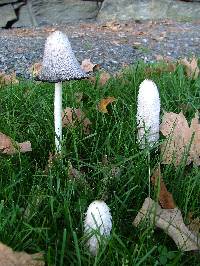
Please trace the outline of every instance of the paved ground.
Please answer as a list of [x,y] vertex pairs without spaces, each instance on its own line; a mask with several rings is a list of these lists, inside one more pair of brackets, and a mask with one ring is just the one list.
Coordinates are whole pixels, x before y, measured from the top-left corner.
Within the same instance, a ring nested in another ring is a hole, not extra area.
[[45,39],[50,33],[56,29],[62,30],[68,35],[76,55],[80,62],[86,58],[90,58],[94,63],[98,63],[104,68],[110,72],[118,70],[124,65],[133,63],[140,59],[149,62],[155,61],[156,55],[161,55],[168,56],[174,59],[187,56],[190,57],[193,55],[200,57],[200,21],[194,23],[188,22],[183,23],[166,20],[154,22],[150,21],[142,22],[124,22],[118,23],[96,24],[90,23],[86,24],[64,25],[57,27],[49,27],[26,29],[0,30],[0,71],[11,72],[15,70],[18,76],[29,77],[29,67],[34,63],[42,60]]

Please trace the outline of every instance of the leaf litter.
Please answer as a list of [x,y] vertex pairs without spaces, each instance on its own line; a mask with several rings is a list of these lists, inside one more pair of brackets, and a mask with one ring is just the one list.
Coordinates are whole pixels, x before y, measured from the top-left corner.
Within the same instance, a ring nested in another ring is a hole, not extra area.
[[160,130],[165,137],[167,137],[161,145],[161,149],[162,161],[163,164],[169,164],[173,163],[176,166],[180,165],[184,157],[184,155],[187,156],[186,161],[186,165],[189,165],[192,161],[194,165],[199,166],[200,164],[200,129],[199,116],[198,111],[193,119],[192,118],[190,128],[187,121],[185,117],[182,112],[178,114],[171,112],[165,112],[163,116],[161,125],[160,126]]
[[194,79],[197,79],[199,75],[200,71],[199,67],[198,66],[198,62],[197,58],[193,57],[189,62],[186,58],[180,60],[179,63],[186,67],[185,68],[185,69],[187,77]]
[[11,155],[15,154],[19,152],[23,153],[27,152],[32,151],[31,145],[30,141],[26,141],[26,142],[19,143],[15,141],[6,135],[0,132],[0,153],[5,154]]
[[145,200],[142,206],[134,220],[133,223],[134,226],[137,227],[142,223],[146,221],[149,222],[147,226],[151,225],[161,229],[174,240],[175,243],[180,250],[185,251],[200,250],[200,238],[195,234],[188,229],[183,220],[181,212],[178,207],[171,209],[162,209],[159,204],[148,197]]
[[94,77],[90,77],[89,79],[92,83],[96,83],[98,80],[98,85],[103,86],[104,86],[111,77],[111,76],[108,72],[104,71],[100,71],[98,76]]
[[81,64],[81,69],[87,73],[92,72],[93,72],[100,67],[98,64],[95,64],[90,61],[90,59],[84,59]]
[[117,100],[115,99],[117,98],[110,96],[109,97],[102,99],[101,100],[98,105],[98,110],[103,113],[108,113],[108,111],[107,106]]
[[137,214],[133,222],[133,226],[137,227],[141,224],[145,224],[147,226],[151,225],[161,229],[170,237],[171,237],[179,249],[183,251],[191,251],[200,250],[199,222],[199,218],[193,219],[189,216],[190,221],[190,225],[186,226],[183,219],[182,214],[179,208],[175,206],[174,200],[172,194],[168,192],[161,175],[160,163],[152,175],[151,180],[155,188],[160,187],[159,196],[158,198],[160,205],[149,197],[146,198],[141,208]]
[[62,115],[62,126],[65,127],[69,126],[76,127],[76,122],[80,123],[83,125],[83,129],[85,134],[89,134],[90,132],[90,125],[92,124],[90,120],[86,116],[84,112],[79,108],[76,108],[66,107],[63,112]]
[[176,207],[172,194],[169,192],[168,191],[161,175],[161,173],[160,164],[158,167],[153,173],[151,177],[152,184],[157,188],[159,189],[159,202],[162,208],[165,209],[174,209]]
[[33,254],[29,254],[24,252],[16,252],[14,251],[9,247],[1,243],[0,244],[0,265],[3,266],[44,266],[45,264],[43,260],[43,255],[40,253]]
[[19,84],[19,81],[16,77],[16,73],[14,72],[10,74],[6,74],[2,72],[0,72],[0,87],[3,85],[18,84]]

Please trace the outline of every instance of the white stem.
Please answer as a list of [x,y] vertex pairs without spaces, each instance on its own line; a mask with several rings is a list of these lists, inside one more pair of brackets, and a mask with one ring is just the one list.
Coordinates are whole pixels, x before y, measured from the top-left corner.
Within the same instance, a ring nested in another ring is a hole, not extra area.
[[55,90],[54,107],[54,115],[55,133],[55,141],[56,151],[57,153],[61,153],[61,149],[62,135],[62,82],[57,82],[59,83],[55,83]]

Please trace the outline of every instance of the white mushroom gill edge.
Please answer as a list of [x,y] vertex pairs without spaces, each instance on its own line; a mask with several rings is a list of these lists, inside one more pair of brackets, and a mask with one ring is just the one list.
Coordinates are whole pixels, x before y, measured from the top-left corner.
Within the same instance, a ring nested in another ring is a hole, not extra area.
[[57,82],[59,83],[55,83],[55,88],[54,105],[54,116],[55,134],[55,139],[56,153],[61,153],[62,147],[61,145],[62,141],[62,82]]

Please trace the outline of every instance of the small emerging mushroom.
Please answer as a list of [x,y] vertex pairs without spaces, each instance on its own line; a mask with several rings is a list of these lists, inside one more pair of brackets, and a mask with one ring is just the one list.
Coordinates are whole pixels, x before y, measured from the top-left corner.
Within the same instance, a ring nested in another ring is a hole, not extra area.
[[110,213],[110,209],[104,201],[96,200],[89,205],[84,223],[84,229],[85,235],[89,237],[88,238],[87,245],[90,252],[93,256],[97,255],[99,248],[100,242],[102,245],[102,239],[104,243],[104,241],[110,234],[112,227],[112,217]]
[[54,113],[55,133],[55,144],[57,153],[61,153],[62,131],[62,81],[76,80],[86,78],[87,74],[82,70],[74,54],[67,36],[59,31],[55,31],[46,40],[43,59],[41,71],[39,75],[36,79],[42,81],[50,82],[55,83]]
[[150,145],[151,146],[156,142],[159,140],[159,129],[160,107],[160,102],[159,93],[156,85],[153,81],[149,80],[144,80],[140,85],[138,96],[137,105],[137,113],[138,135],[138,139],[140,146],[141,149],[145,148],[146,144]]

